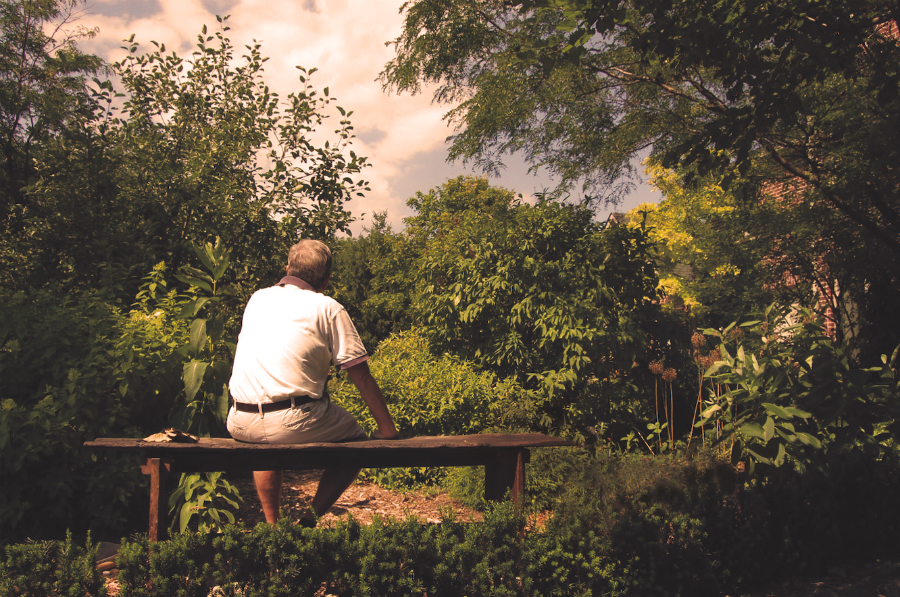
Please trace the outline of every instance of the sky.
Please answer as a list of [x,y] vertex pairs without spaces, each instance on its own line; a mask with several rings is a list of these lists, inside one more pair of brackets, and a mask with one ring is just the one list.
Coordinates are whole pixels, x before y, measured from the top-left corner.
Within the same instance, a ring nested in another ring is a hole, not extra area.
[[[447,137],[454,132],[442,118],[450,106],[433,104],[428,91],[416,96],[391,94],[383,90],[377,76],[393,55],[393,49],[385,43],[398,38],[402,27],[401,0],[161,0],[88,0],[77,24],[98,29],[95,38],[80,42],[79,47],[112,63],[124,57],[123,41],[132,35],[145,51],[154,48],[149,42],[156,41],[186,58],[190,56],[204,23],[212,31],[217,27],[216,15],[230,15],[228,36],[238,50],[255,41],[262,42],[261,53],[267,57],[265,83],[283,97],[300,87],[296,65],[318,69],[310,81],[317,90],[328,86],[330,95],[338,98],[336,104],[353,112],[351,119],[357,137],[350,148],[373,164],[363,172],[371,190],[347,206],[358,220],[351,228],[356,235],[369,223],[374,212],[386,211],[393,230],[402,230],[402,218],[412,215],[405,201],[419,191],[426,192],[461,174],[481,174],[459,162],[447,163]],[[524,160],[514,156],[505,161],[508,168],[490,182],[522,194],[526,198],[554,184],[546,173],[528,174]],[[617,207],[597,210],[602,220],[610,210],[625,211],[647,201],[659,201],[660,195],[647,184],[642,184]],[[335,129],[339,115],[334,111]]]

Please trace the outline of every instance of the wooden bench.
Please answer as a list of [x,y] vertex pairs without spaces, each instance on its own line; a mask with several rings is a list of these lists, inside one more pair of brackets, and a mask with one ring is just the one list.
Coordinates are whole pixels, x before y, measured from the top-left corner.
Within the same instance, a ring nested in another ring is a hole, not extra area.
[[166,481],[169,474],[187,472],[278,470],[306,470],[345,467],[376,468],[437,466],[485,466],[485,499],[501,501],[509,491],[512,500],[521,508],[524,499],[525,467],[529,459],[529,448],[575,445],[570,441],[537,433],[517,434],[486,434],[462,436],[419,437],[394,441],[376,440],[340,443],[282,444],[253,444],[238,442],[232,439],[202,439],[197,443],[151,443],[140,439],[102,438],[84,444],[88,449],[138,453],[143,456],[142,472],[151,476],[150,517],[150,541],[165,538],[167,505]]

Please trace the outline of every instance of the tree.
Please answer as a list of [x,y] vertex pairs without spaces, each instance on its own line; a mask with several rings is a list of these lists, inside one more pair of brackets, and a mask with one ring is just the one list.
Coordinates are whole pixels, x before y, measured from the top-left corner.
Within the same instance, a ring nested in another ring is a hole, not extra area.
[[421,83],[439,83],[435,99],[452,102],[470,95],[447,115],[462,129],[454,138],[450,157],[476,158],[489,167],[504,153],[523,149],[534,164],[546,165],[562,176],[563,188],[585,177],[588,191],[619,173],[636,152],[651,145],[665,166],[698,164],[702,173],[730,164],[746,175],[754,155],[763,152],[780,175],[808,186],[807,200],[825,202],[892,251],[900,252],[897,187],[893,135],[900,123],[900,103],[895,5],[864,0],[794,1],[748,5],[739,1],[677,5],[659,0],[634,0],[614,2],[533,0],[517,3],[423,0],[407,4],[404,32],[396,41],[397,54],[382,74],[386,86],[401,91],[419,91]]
[[79,52],[77,40],[92,36],[94,32],[74,25],[78,15],[78,0],[9,0],[0,5],[0,136],[0,153],[4,162],[0,172],[0,258],[4,270],[27,269],[32,255],[18,244],[17,240],[27,234],[36,213],[42,214],[46,211],[39,201],[28,195],[26,189],[37,176],[34,159],[41,146],[49,140],[62,134],[81,116],[93,109],[85,78],[100,71],[101,63],[99,58]]
[[649,339],[643,324],[655,318],[656,277],[645,231],[619,227],[606,230],[593,220],[591,210],[549,201],[530,206],[508,191],[490,188],[484,179],[459,178],[409,201],[421,213],[407,220],[408,231],[424,240],[413,307],[437,353],[449,352],[530,389],[542,425],[586,436],[609,421],[609,395],[602,401],[598,386],[623,374],[645,350]]
[[[788,288],[781,284],[781,273],[766,267],[766,259],[773,228],[786,232],[775,204],[770,203],[766,208],[747,209],[746,204],[722,188],[721,182],[708,179],[687,184],[677,173],[648,163],[647,170],[651,182],[665,197],[657,204],[644,203],[628,212],[629,225],[636,226],[646,219],[650,237],[654,243],[662,293],[685,304],[703,327],[723,327],[740,317],[771,303],[773,292],[787,292]],[[803,303],[811,299],[808,293]]]
[[[471,159],[486,169],[496,168],[505,154],[522,151],[534,166],[543,166],[560,176],[559,194],[580,184],[587,197],[617,197],[614,186],[635,155],[648,147],[661,165],[701,179],[709,173],[727,185],[744,182],[738,197],[755,207],[764,192],[785,188],[794,207],[786,211],[805,232],[797,250],[836,256],[846,247],[857,264],[879,263],[879,269],[839,267],[840,284],[855,287],[854,302],[864,304],[868,323],[893,314],[883,299],[900,287],[900,206],[897,134],[900,126],[900,46],[897,42],[897,4],[866,0],[793,0],[750,4],[736,0],[679,4],[661,0],[525,0],[521,2],[422,0],[405,4],[406,26],[395,42],[397,54],[381,74],[387,89],[418,92],[423,84],[436,85],[435,99],[453,105],[447,116],[459,128],[452,138],[451,158]],[[771,239],[775,255],[798,239],[796,235]],[[816,279],[807,266],[807,285]],[[807,263],[816,263],[816,254],[809,252]]]
[[348,148],[353,136],[348,111],[336,107],[340,119],[332,140],[319,146],[310,137],[325,124],[333,100],[326,89],[319,93],[309,82],[310,71],[299,69],[299,90],[281,99],[265,86],[260,44],[253,45],[242,59],[235,58],[223,17],[219,31],[209,35],[204,27],[189,61],[155,43],[153,51],[142,53],[132,37],[127,58],[111,67],[118,80],[95,80],[93,94],[86,94],[86,106],[56,135],[44,140],[33,156],[34,179],[23,191],[36,208],[26,215],[9,244],[8,253],[30,256],[19,268],[3,268],[8,285],[21,289],[53,278],[94,287],[108,283],[129,283],[122,296],[133,296],[143,275],[161,261],[174,271],[189,262],[196,265],[191,243],[223,237],[234,247],[235,275],[250,287],[279,275],[287,247],[303,235],[329,239],[351,221],[344,204],[367,189],[365,181],[355,178],[368,163]]
[[334,246],[334,273],[328,290],[348,311],[368,352],[373,353],[383,341],[393,334],[413,327],[413,315],[411,309],[414,291],[418,259],[422,250],[404,233],[394,233],[387,221],[387,212],[374,213],[372,225],[359,237],[338,239]]

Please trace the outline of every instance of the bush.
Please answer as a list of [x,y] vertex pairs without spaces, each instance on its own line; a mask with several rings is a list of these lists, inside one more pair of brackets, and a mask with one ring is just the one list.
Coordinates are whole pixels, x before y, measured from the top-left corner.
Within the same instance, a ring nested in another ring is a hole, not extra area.
[[75,545],[71,533],[67,533],[66,540],[62,542],[48,541],[5,546],[5,556],[0,562],[0,597],[24,596],[89,595],[99,597],[106,595],[106,585],[95,564],[97,549],[88,536],[84,549]]
[[[126,530],[128,517],[140,514],[135,497],[146,495],[147,480],[140,474],[138,457],[86,451],[81,444],[99,437],[142,437],[171,425],[205,436],[217,432],[217,423],[224,420],[228,404],[227,379],[231,369],[225,329],[230,326],[215,297],[197,297],[196,289],[183,294],[168,290],[162,263],[148,275],[134,305],[126,310],[106,294],[90,292],[59,294],[64,291],[0,292],[0,380],[0,478],[4,478],[4,491],[0,493],[0,542],[59,536],[69,527],[81,534],[88,529],[108,535]],[[219,277],[228,264],[228,250],[208,242],[196,252],[211,260]],[[202,288],[208,277],[192,267],[187,281]],[[209,322],[196,316],[205,303],[219,307]],[[212,509],[207,507],[200,516],[206,523]],[[217,279],[208,278],[214,290]]]
[[[428,343],[417,330],[393,335],[382,343],[370,361],[371,371],[381,387],[395,423],[402,437],[473,434],[485,431],[498,421],[501,404],[513,400],[518,390],[515,385],[497,381],[492,374],[479,371],[470,364],[450,355],[432,356]],[[390,487],[413,487],[418,485],[438,483],[446,474],[446,470],[431,468],[379,469],[368,472],[381,484]],[[376,428],[375,422],[353,385],[345,375],[340,375],[329,383],[329,394],[334,401],[346,408],[369,433]]]
[[[899,488],[896,462],[862,460],[865,455],[846,454],[827,471],[785,474],[751,482],[728,463],[703,456],[691,460],[625,457],[579,461],[582,469],[561,492],[552,517],[542,529],[525,530],[524,521],[507,502],[488,506],[482,523],[462,522],[445,512],[441,524],[423,524],[415,519],[377,519],[368,527],[349,517],[333,526],[307,530],[283,520],[276,525],[261,524],[252,529],[228,524],[220,534],[189,531],[168,541],[152,544],[144,538],[123,542],[118,555],[120,592],[123,596],[206,595],[216,585],[221,595],[272,596],[331,594],[340,596],[413,595],[608,595],[622,597],[728,595],[802,571],[814,572],[854,558],[894,555],[899,516],[892,500]],[[1,595],[16,595],[10,587],[28,587],[31,594],[66,594],[67,588],[99,582],[87,565],[90,550],[57,549],[48,543],[10,546],[0,572]]]
[[97,455],[82,449],[82,442],[105,436],[140,436],[163,427],[171,398],[164,381],[167,367],[165,339],[157,337],[157,322],[150,318],[129,318],[94,293],[65,298],[43,291],[31,293],[0,293],[0,343],[0,378],[4,379],[0,395],[0,471],[5,486],[0,495],[0,542],[61,536],[68,526],[80,533],[90,528],[104,532],[121,531],[134,496],[143,494],[145,485],[135,456]]
[[[569,488],[578,484],[584,470],[592,465],[593,459],[589,452],[580,448],[539,448],[530,450],[531,460],[527,467],[526,482],[526,504],[532,510],[548,510],[554,507],[563,493]],[[450,496],[468,508],[483,510],[487,505],[484,499],[484,469],[480,467],[457,467],[448,469],[442,483],[443,487],[449,492]]]

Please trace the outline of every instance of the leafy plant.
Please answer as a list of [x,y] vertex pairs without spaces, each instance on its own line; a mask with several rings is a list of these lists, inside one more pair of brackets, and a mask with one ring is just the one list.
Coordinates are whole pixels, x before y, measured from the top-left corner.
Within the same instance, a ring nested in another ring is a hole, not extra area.
[[[230,377],[235,344],[225,337],[226,326],[225,315],[215,309],[221,302],[217,285],[222,279],[230,263],[230,252],[217,237],[215,244],[208,242],[193,248],[207,272],[187,265],[182,270],[186,273],[175,276],[181,281],[190,285],[193,294],[202,294],[184,303],[177,318],[190,319],[188,344],[177,351],[190,360],[183,364],[182,379],[184,383],[184,404],[171,417],[172,424],[185,431],[194,432],[203,437],[210,437],[211,431],[217,429],[223,432],[230,401],[227,384]],[[197,317],[204,309],[213,314],[208,318]]]
[[198,518],[197,527],[200,531],[218,530],[222,531],[226,523],[235,524],[235,518],[229,507],[236,510],[241,499],[237,488],[228,482],[220,471],[200,474],[181,474],[178,487],[169,495],[170,514],[175,514],[170,528],[181,533],[185,532],[194,516]]
[[723,330],[703,330],[719,343],[720,358],[707,369],[705,376],[716,384],[716,391],[709,392],[699,425],[712,424],[715,443],[725,445],[733,462],[746,461],[752,472],[757,466],[778,467],[792,461],[809,465],[823,448],[840,450],[858,444],[869,445],[883,450],[889,447],[896,416],[893,397],[896,387],[893,360],[883,356],[881,364],[871,367],[856,366],[849,345],[838,345],[826,333],[823,323],[808,309],[785,311],[770,305],[759,319],[729,326]]
[[[473,365],[451,355],[433,356],[429,343],[420,330],[412,329],[392,336],[382,342],[370,361],[370,369],[381,387],[395,423],[402,437],[469,434],[481,432],[495,425],[502,415],[504,406],[515,401],[521,392],[514,384],[498,382],[492,373],[478,371]],[[375,423],[353,384],[342,374],[330,381],[329,396],[350,412],[368,432],[376,429]],[[369,472],[381,485],[403,487],[437,483],[446,474],[442,469],[420,468],[416,469],[380,469]]]
[[[230,401],[228,386],[235,345],[226,338],[225,314],[215,308],[220,306],[219,286],[229,266],[231,251],[217,238],[215,244],[209,242],[194,246],[194,251],[206,271],[189,266],[183,268],[184,274],[175,276],[182,282],[189,284],[195,294],[204,294],[184,302],[178,317],[184,319],[191,319],[188,344],[177,351],[190,360],[183,364],[182,373],[184,403],[171,418],[172,425],[185,431],[196,432],[202,437],[210,437],[212,433],[223,434]],[[226,480],[220,471],[203,474],[181,474],[178,487],[169,496],[170,514],[175,514],[171,526],[183,534],[196,514],[200,529],[223,529],[224,519],[233,524],[235,519],[229,507],[236,509],[241,498],[237,489]],[[205,310],[213,313],[209,319],[196,316]]]

